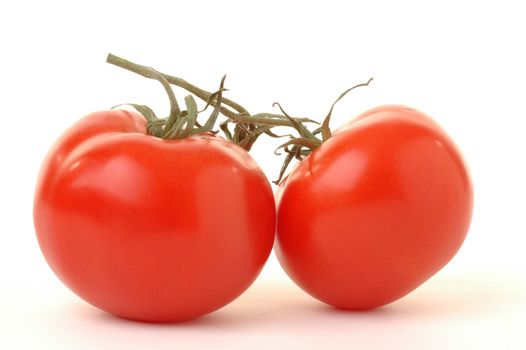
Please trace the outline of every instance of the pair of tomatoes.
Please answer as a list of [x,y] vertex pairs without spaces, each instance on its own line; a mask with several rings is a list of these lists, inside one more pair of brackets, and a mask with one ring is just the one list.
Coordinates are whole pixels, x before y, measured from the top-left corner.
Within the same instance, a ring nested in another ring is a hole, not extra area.
[[195,135],[182,140],[164,140],[147,135],[144,117],[136,113],[119,110],[94,113],[79,121],[58,140],[45,159],[37,184],[34,206],[34,222],[40,246],[51,268],[68,287],[89,303],[121,317],[154,322],[177,321],[193,318],[214,311],[235,299],[254,281],[266,261],[273,246],[285,271],[305,291],[328,304],[347,309],[373,308],[394,301],[417,287],[447,263],[459,248],[468,230],[472,207],[472,188],[465,165],[452,141],[436,123],[420,112],[400,106],[386,106],[367,112],[343,127],[299,164],[279,186],[276,202],[267,178],[245,150],[213,134]]

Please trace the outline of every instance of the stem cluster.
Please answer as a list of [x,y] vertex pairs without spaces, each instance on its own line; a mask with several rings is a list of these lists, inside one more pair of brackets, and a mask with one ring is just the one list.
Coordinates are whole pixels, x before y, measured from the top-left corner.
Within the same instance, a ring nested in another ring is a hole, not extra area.
[[[135,63],[109,53],[107,62],[135,73],[147,78],[159,81],[168,96],[170,104],[170,112],[167,118],[158,118],[152,109],[144,105],[131,103],[126,105],[132,106],[147,119],[147,132],[151,135],[165,139],[182,139],[197,134],[207,132],[218,132],[214,130],[219,114],[224,115],[227,119],[218,124],[227,139],[249,151],[260,135],[265,134],[272,137],[283,137],[274,133],[271,129],[277,126],[291,127],[297,131],[299,136],[286,135],[290,139],[277,148],[275,153],[282,149],[287,155],[280,170],[278,179],[274,183],[279,184],[288,166],[293,159],[302,160],[332,135],[329,125],[330,120],[335,104],[351,91],[362,86],[368,86],[372,78],[365,83],[358,84],[346,90],[335,100],[321,125],[312,131],[306,127],[305,123],[320,124],[316,121],[306,118],[295,118],[286,113],[279,103],[274,103],[280,110],[282,114],[266,113],[259,113],[252,115],[241,105],[229,99],[223,97],[225,76],[221,80],[218,90],[211,92],[202,89],[180,78],[159,72],[153,68]],[[181,88],[191,93],[184,98],[186,110],[181,110],[171,85]],[[214,108],[203,126],[197,120],[198,114],[206,110],[210,105]],[[198,111],[196,102],[192,94],[207,103],[203,111]],[[233,131],[229,128],[233,124]]]

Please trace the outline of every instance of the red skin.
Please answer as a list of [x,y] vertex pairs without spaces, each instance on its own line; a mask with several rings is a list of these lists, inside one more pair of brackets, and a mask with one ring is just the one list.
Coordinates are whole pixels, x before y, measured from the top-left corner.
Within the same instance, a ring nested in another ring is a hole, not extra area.
[[210,134],[198,135],[182,140],[164,140],[146,135],[144,118],[136,113],[115,110],[94,113],[80,120],[61,137],[50,151],[41,169],[34,200],[34,222],[40,247],[51,268],[68,287],[89,303],[121,317],[145,321],[165,322],[186,320],[211,312],[229,303],[249,287],[261,270],[271,251],[275,232],[275,208],[272,191],[265,176],[247,152],[237,146]]
[[383,106],[366,112],[335,132],[333,136],[298,165],[279,188],[277,236],[275,247],[277,256],[286,272],[304,290],[319,300],[340,308],[357,310],[375,308],[397,300],[412,291],[446,265],[456,253],[465,239],[471,220],[473,201],[472,184],[465,164],[457,148],[437,123],[418,111],[401,106]]

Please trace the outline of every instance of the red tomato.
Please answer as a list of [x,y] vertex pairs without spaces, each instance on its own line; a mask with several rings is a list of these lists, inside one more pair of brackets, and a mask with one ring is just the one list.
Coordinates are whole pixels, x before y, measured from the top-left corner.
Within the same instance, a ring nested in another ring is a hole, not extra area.
[[211,312],[227,304],[243,292],[254,280],[269,256],[275,233],[275,206],[271,187],[259,167],[242,148],[213,135],[198,135],[182,140],[163,140],[146,134],[144,118],[136,113],[116,110],[94,113],[79,121],[63,135],[50,151],[42,167],[36,190],[34,206],[34,222],[41,249],[51,268],[66,285],[87,302],[121,317],[156,322],[185,320]]
[[384,106],[368,111],[342,128],[298,165],[281,185],[278,206],[276,253],[284,269],[299,286],[317,299],[340,308],[351,309],[369,309],[395,301],[413,290],[442,268],[456,253],[464,240],[470,224],[473,201],[471,180],[461,155],[449,137],[433,120],[418,111],[400,106]]

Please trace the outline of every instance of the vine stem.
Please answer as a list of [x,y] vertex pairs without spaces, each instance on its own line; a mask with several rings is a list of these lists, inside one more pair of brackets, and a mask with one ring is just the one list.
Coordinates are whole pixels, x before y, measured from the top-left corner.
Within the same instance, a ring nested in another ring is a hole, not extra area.
[[[276,126],[292,126],[291,122],[283,116],[278,114],[262,113],[252,116],[244,107],[229,99],[223,98],[222,102],[236,111],[235,112],[221,105],[220,112],[227,117],[237,123],[255,123]],[[110,53],[107,57],[106,62],[113,65],[117,66],[150,79],[158,80],[158,76],[152,73],[152,68],[135,63]],[[181,78],[158,72],[168,83],[182,88],[193,94],[202,100],[208,102],[212,93],[196,86]],[[299,122],[314,122],[309,118],[294,118]]]
[[[320,127],[311,131],[302,124],[306,122],[319,123],[307,118],[294,118],[287,114],[278,102],[272,105],[279,107],[282,114],[262,113],[252,115],[241,105],[231,100],[222,97],[222,92],[227,90],[224,86],[225,77],[222,78],[219,89],[213,93],[200,88],[181,78],[159,72],[153,68],[135,63],[110,53],[107,57],[106,62],[150,79],[159,81],[165,89],[170,99],[171,110],[170,115],[165,122],[158,120],[151,109],[144,105],[130,104],[148,119],[149,129],[154,137],[181,139],[204,131],[211,131],[220,113],[229,118],[220,124],[220,129],[224,132],[226,139],[249,151],[259,136],[264,133],[272,137],[282,137],[271,132],[271,128],[278,126],[292,127],[299,133],[299,137],[289,135],[289,140],[278,147],[275,153],[282,149],[287,155],[275,184],[280,183],[291,160],[295,158],[301,161],[303,159],[329,139],[332,135],[329,125],[332,113],[336,103],[357,87],[368,86],[372,79],[347,89],[335,100]],[[185,98],[186,111],[180,110],[171,87],[173,85],[182,88],[206,102],[206,106],[203,111],[210,105],[214,105],[214,110],[205,125],[201,126],[196,120],[199,112],[194,99],[191,94]],[[233,135],[229,130],[228,125],[231,121],[235,125]],[[321,133],[321,138],[315,136]]]

